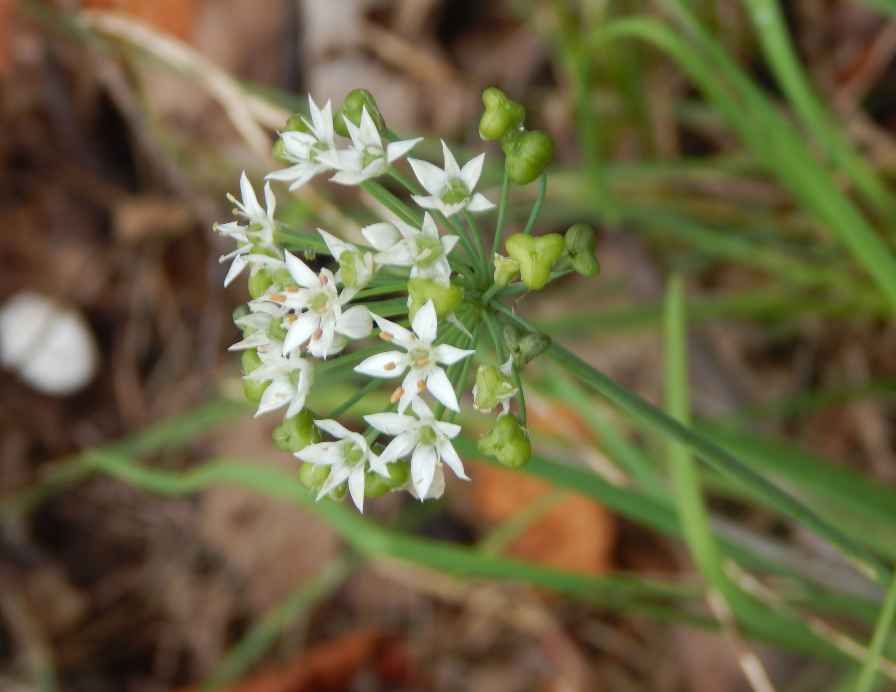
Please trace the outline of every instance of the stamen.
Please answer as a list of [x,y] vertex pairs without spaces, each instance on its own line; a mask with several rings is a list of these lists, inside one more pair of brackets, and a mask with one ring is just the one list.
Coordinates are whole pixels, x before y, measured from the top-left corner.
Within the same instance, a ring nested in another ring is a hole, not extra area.
[[392,393],[390,397],[390,402],[395,403],[401,399],[405,392],[402,386],[398,386]]
[[419,380],[417,384],[417,388],[419,393],[421,393],[425,390],[426,386],[425,381],[423,380]]
[[291,323],[295,322],[298,318],[297,317],[294,313],[291,313],[286,316],[287,322]]
[[429,364],[429,359],[425,357],[422,357],[415,360],[415,364],[418,368],[422,368]]
[[272,294],[270,297],[271,300],[275,302],[285,302],[286,298],[287,297],[283,295],[278,293],[276,294]]
[[322,328],[318,327],[315,331],[312,336],[312,340],[318,340],[322,337],[323,333]]
[[384,331],[381,331],[379,336],[382,340],[386,341],[390,341],[394,338],[392,334],[388,332]]
[[394,370],[397,366],[397,362],[389,362],[384,365],[384,370],[389,371]]

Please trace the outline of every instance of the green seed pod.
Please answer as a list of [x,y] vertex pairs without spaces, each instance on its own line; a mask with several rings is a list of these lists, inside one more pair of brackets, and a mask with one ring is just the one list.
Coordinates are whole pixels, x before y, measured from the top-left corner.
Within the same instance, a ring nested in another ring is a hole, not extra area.
[[519,264],[516,260],[503,256],[495,252],[494,257],[495,268],[494,275],[494,280],[495,284],[502,288],[506,286],[519,275]]
[[518,262],[522,281],[529,288],[533,290],[539,290],[545,286],[550,278],[551,269],[564,252],[565,246],[563,237],[556,233],[535,237],[522,234],[515,234],[509,237],[504,245],[509,256]]
[[316,493],[320,491],[329,476],[330,470],[330,466],[311,464],[313,463],[303,463],[299,470],[299,480],[306,488]]
[[487,413],[493,410],[498,404],[512,396],[516,392],[516,388],[512,381],[494,365],[480,364],[477,370],[473,392],[473,398],[474,408],[483,413]]
[[290,163],[290,160],[286,156],[285,144],[282,139],[278,138],[272,146],[271,154],[273,159],[282,163]]
[[[258,381],[243,379],[242,383],[244,395],[249,402],[254,404],[258,404],[264,392],[270,384],[270,381]],[[262,363],[256,349],[247,349],[242,352],[241,357],[241,363],[243,374],[245,375],[250,373],[259,367]]]
[[369,470],[365,475],[365,495],[372,498],[379,497],[390,491],[398,488],[402,486],[407,482],[410,475],[410,464],[408,459],[389,463],[386,467],[390,475],[389,480],[379,474]]
[[551,346],[551,339],[547,335],[540,333],[528,333],[519,341],[517,363],[519,367],[522,367],[546,351]]
[[483,140],[490,141],[499,140],[508,133],[520,127],[525,119],[525,110],[522,105],[508,98],[503,91],[495,87],[487,87],[482,94],[482,99],[484,110],[480,120],[479,129],[480,136]]
[[432,300],[438,317],[442,318],[452,313],[460,304],[464,295],[463,288],[453,284],[445,285],[431,279],[423,278],[411,278],[407,285],[409,297],[409,315],[412,320],[417,311],[425,305],[428,301]]
[[295,453],[303,449],[310,444],[314,444],[320,441],[320,434],[313,422],[313,415],[306,409],[294,416],[286,419],[274,429],[272,436],[275,446],[286,452]]
[[268,327],[267,332],[268,337],[277,341],[282,341],[285,339],[288,329],[283,326],[282,321],[273,318]]
[[273,283],[273,279],[270,273],[267,269],[262,268],[250,275],[248,283],[248,288],[251,298],[256,299],[261,297]]
[[575,271],[583,276],[590,277],[596,275],[599,271],[599,264],[595,256],[596,246],[596,239],[594,230],[585,224],[575,224],[566,231],[565,238],[565,247],[570,263]]
[[381,133],[385,132],[386,127],[384,119],[373,96],[367,89],[353,89],[346,97],[341,107],[334,118],[334,130],[342,136],[348,137],[349,133],[344,121],[343,116],[356,125],[360,124],[363,109],[366,108],[377,129]]
[[482,453],[495,457],[500,464],[512,468],[519,468],[528,462],[531,456],[531,445],[525,431],[520,425],[515,416],[507,413],[499,417],[495,425],[489,433],[478,441],[478,448]]
[[506,163],[508,176],[511,181],[519,185],[526,185],[537,179],[544,171],[553,159],[554,151],[553,139],[545,133],[540,131],[526,131],[522,132],[511,132],[504,136],[502,143],[502,147],[506,156]]

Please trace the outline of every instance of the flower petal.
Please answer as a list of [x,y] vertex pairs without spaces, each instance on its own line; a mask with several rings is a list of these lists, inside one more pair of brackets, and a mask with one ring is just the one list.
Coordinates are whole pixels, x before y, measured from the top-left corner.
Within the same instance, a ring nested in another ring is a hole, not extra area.
[[331,469],[330,473],[326,481],[317,495],[316,500],[320,500],[334,490],[346,480],[351,472],[351,468],[343,465],[333,465]]
[[418,446],[414,451],[411,461],[411,481],[419,497],[425,498],[432,484],[435,473],[437,460],[437,456],[434,446]]
[[438,325],[437,320],[437,315],[433,301],[429,299],[426,304],[417,311],[412,321],[412,329],[419,339],[427,343],[431,343],[436,339]]
[[459,172],[459,176],[467,187],[468,190],[472,193],[479,181],[484,163],[485,154],[483,153],[467,162]]
[[390,249],[401,239],[399,232],[393,225],[385,222],[381,222],[366,226],[360,230],[362,235],[373,248],[379,251]]
[[386,158],[389,163],[391,163],[407,154],[418,143],[423,139],[421,138],[415,138],[413,139],[398,141],[389,143],[386,148]]
[[433,195],[411,195],[414,202],[423,209],[431,209],[440,210],[443,205],[440,199]]
[[360,122],[359,133],[362,142],[367,146],[372,146],[382,148],[382,141],[378,130],[365,106],[363,106]]
[[365,469],[363,465],[358,465],[351,473],[348,478],[348,489],[351,497],[358,510],[363,513],[365,477]]
[[448,344],[440,344],[434,348],[432,352],[433,356],[438,363],[445,365],[451,365],[474,353],[474,350],[464,350]]
[[343,426],[337,421],[330,419],[325,419],[321,420],[315,420],[314,424],[319,428],[333,437],[337,439],[342,439],[351,435],[354,433]]
[[339,454],[341,443],[337,442],[328,441],[309,445],[293,454],[299,459],[304,462],[319,465],[330,465],[341,462],[341,458]]
[[390,412],[382,412],[384,413],[370,414],[363,417],[366,422],[377,430],[388,435],[395,436],[407,431],[415,427],[416,421],[413,417]]
[[272,381],[264,391],[261,397],[258,408],[255,414],[255,418],[284,406],[290,401],[292,394],[292,386],[288,379],[284,378],[279,378]]
[[408,158],[408,162],[422,186],[432,195],[438,196],[446,184],[448,179],[445,172],[437,166],[427,161],[413,158]]
[[316,229],[324,241],[331,255],[338,261],[342,253],[354,249],[351,245],[326,231],[320,228]]
[[244,269],[248,263],[244,255],[237,255],[230,266],[224,280],[224,286],[227,287]]
[[372,332],[372,320],[369,312],[367,308],[363,306],[354,306],[343,312],[337,321],[335,328],[337,332],[352,339],[361,339],[366,337]]
[[471,212],[481,212],[490,210],[494,208],[495,204],[493,203],[480,193],[475,193],[466,208]]
[[405,457],[414,449],[417,443],[418,437],[416,431],[408,431],[395,436],[389,443],[380,455],[380,462],[385,463],[389,463]]
[[283,355],[288,354],[309,340],[312,335],[318,327],[320,322],[319,316],[311,312],[306,312],[297,318],[289,328],[283,342]]
[[461,172],[456,160],[449,148],[443,139],[441,140],[444,162],[444,171],[448,178],[457,178],[461,177]]
[[390,379],[400,376],[406,368],[406,355],[398,351],[388,351],[370,356],[355,367],[353,371],[372,377]]
[[449,409],[456,412],[459,411],[459,407],[456,395],[452,385],[443,368],[434,368],[427,378],[426,386],[430,393],[441,403]]
[[437,443],[437,450],[442,462],[449,466],[456,476],[464,480],[470,480],[466,474],[463,466],[462,461],[450,441],[446,440],[439,440]]
[[374,320],[382,333],[381,338],[385,337],[385,340],[393,342],[406,349],[411,347],[415,344],[416,339],[412,333],[402,326],[387,319],[371,313]]
[[297,284],[305,288],[318,287],[320,284],[318,276],[301,260],[288,251],[284,251],[286,266],[290,274]]

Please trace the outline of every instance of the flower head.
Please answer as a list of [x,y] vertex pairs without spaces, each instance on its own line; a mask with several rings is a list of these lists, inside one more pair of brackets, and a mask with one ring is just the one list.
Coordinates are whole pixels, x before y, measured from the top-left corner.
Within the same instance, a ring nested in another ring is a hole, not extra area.
[[383,378],[396,378],[407,372],[398,391],[398,409],[401,414],[424,390],[428,390],[441,404],[454,411],[459,411],[456,393],[442,365],[452,365],[475,352],[471,350],[464,350],[448,344],[433,345],[437,332],[437,320],[435,308],[431,300],[417,312],[412,321],[413,332],[384,318],[374,315],[374,319],[381,330],[381,338],[400,346],[405,352],[393,350],[371,356],[355,367],[355,371],[372,377]]
[[359,511],[363,511],[365,477],[368,469],[388,479],[389,475],[384,463],[371,451],[365,437],[347,429],[336,421],[327,419],[314,421],[316,426],[337,440],[310,445],[295,453],[296,458],[308,463],[330,467],[330,472],[325,482],[318,493],[317,499],[322,498],[347,481],[349,493]]
[[389,165],[409,152],[422,138],[391,142],[384,146],[379,132],[365,105],[362,111],[359,126],[343,115],[343,118],[351,140],[351,147],[343,150],[332,150],[321,156],[321,161],[338,171],[330,180],[345,185],[355,185],[385,173]]
[[260,205],[252,185],[244,171],[240,179],[241,200],[236,199],[233,195],[227,194],[228,200],[235,205],[234,214],[246,224],[239,220],[215,225],[215,230],[222,235],[236,241],[238,246],[235,250],[220,257],[221,262],[233,260],[223,283],[226,287],[248,266],[254,270],[262,266],[277,267],[282,265],[282,252],[274,242],[276,198],[267,182],[264,191],[266,209]]
[[365,416],[365,421],[377,430],[393,437],[380,456],[381,463],[388,463],[411,455],[411,484],[416,496],[421,499],[429,497],[442,463],[446,464],[458,478],[469,480],[464,470],[462,461],[450,441],[461,432],[461,425],[436,420],[429,408],[421,399],[415,399],[412,403],[413,416],[399,413],[382,413]]
[[283,144],[282,157],[294,165],[268,174],[267,179],[289,182],[289,189],[294,190],[300,187],[319,174],[334,168],[324,161],[335,148],[335,140],[333,128],[332,104],[328,100],[322,110],[309,94],[309,111],[311,120],[301,117],[307,131],[290,131],[282,133],[280,137]]
[[355,291],[347,288],[339,293],[336,278],[331,271],[325,268],[317,274],[299,259],[287,251],[285,255],[287,269],[298,286],[270,295],[269,299],[299,313],[286,317],[291,323],[283,342],[283,353],[289,353],[305,344],[309,353],[317,358],[324,358],[337,352],[344,347],[347,339],[359,339],[368,336],[372,329],[370,313],[363,305],[343,309],[354,295]]
[[367,240],[378,252],[374,257],[375,263],[386,266],[411,267],[410,277],[431,278],[447,286],[452,271],[447,257],[459,241],[458,236],[452,235],[440,236],[437,226],[429,214],[425,213],[421,228],[416,228],[397,219],[392,223],[377,223],[362,229],[362,233]]
[[409,157],[408,161],[419,181],[429,194],[425,195],[413,195],[414,201],[421,207],[427,209],[435,209],[449,217],[465,209],[474,212],[486,211],[496,206],[481,194],[474,191],[481,175],[485,154],[481,154],[468,161],[461,169],[446,144],[442,141],[444,161],[444,170],[429,162]]
[[287,406],[286,419],[294,416],[303,410],[307,396],[313,383],[313,368],[311,362],[294,354],[282,355],[279,343],[272,343],[270,348],[259,347],[257,352],[262,364],[243,377],[247,380],[254,382],[270,382],[261,397],[255,416],[257,417],[271,411]]

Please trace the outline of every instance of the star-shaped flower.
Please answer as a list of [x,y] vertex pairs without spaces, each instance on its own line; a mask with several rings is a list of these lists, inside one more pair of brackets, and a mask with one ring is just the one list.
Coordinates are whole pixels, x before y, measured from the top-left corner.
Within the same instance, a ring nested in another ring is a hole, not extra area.
[[268,174],[266,179],[290,182],[289,190],[298,189],[318,174],[334,169],[324,161],[335,149],[332,108],[329,100],[321,110],[309,94],[309,110],[311,121],[302,117],[308,132],[290,131],[281,134],[280,138],[283,143],[283,157],[294,165]]
[[255,416],[259,416],[287,405],[286,418],[296,415],[303,410],[309,392],[313,383],[313,368],[311,362],[294,354],[282,356],[280,343],[272,341],[270,347],[258,346],[258,354],[262,362],[260,366],[243,377],[248,380],[261,382],[271,381],[262,394]]
[[365,421],[377,430],[393,437],[379,457],[382,463],[386,464],[411,455],[411,484],[415,495],[422,499],[430,496],[437,470],[444,462],[460,479],[469,480],[464,470],[462,461],[450,441],[462,431],[460,425],[436,420],[427,405],[421,399],[414,399],[412,403],[413,416],[399,413],[382,413],[365,416]]
[[447,286],[452,271],[447,257],[460,239],[455,235],[440,236],[437,226],[429,214],[425,213],[420,229],[396,219],[393,224],[387,223],[376,223],[361,230],[366,240],[378,251],[374,258],[374,262],[382,266],[411,267],[410,277],[432,278]]
[[474,191],[481,175],[485,154],[480,154],[469,161],[461,168],[443,140],[444,170],[429,162],[412,158],[407,159],[417,178],[429,194],[411,196],[420,207],[427,209],[435,209],[449,217],[465,209],[471,212],[480,212],[492,209],[495,205],[481,194]]
[[349,149],[334,150],[321,155],[320,160],[338,171],[330,180],[345,185],[355,185],[385,173],[389,165],[409,152],[422,138],[391,142],[384,146],[381,136],[365,106],[361,115],[360,124],[356,125],[343,115],[352,145]]
[[360,339],[369,335],[372,329],[371,317],[366,307],[356,306],[344,309],[356,292],[352,289],[345,289],[339,294],[336,279],[332,272],[324,267],[317,275],[302,261],[287,251],[285,257],[287,269],[298,286],[270,295],[269,300],[300,313],[286,317],[291,323],[283,343],[283,353],[289,353],[307,343],[307,351],[317,358],[324,358],[337,352],[344,347],[347,339]]
[[365,478],[368,468],[388,479],[389,473],[384,463],[371,451],[364,436],[346,429],[337,420],[315,420],[315,425],[336,439],[336,441],[323,442],[307,446],[294,455],[302,461],[312,464],[330,466],[330,472],[317,497],[318,500],[331,492],[341,484],[347,481],[349,493],[358,510],[363,512]]
[[238,245],[237,249],[220,257],[221,262],[233,260],[223,283],[227,287],[248,265],[254,270],[262,266],[275,267],[282,265],[281,252],[274,242],[276,198],[267,182],[264,189],[266,209],[262,208],[244,170],[240,178],[241,200],[228,193],[227,199],[235,205],[234,214],[248,223],[244,225],[238,220],[215,225],[215,230],[222,235],[236,241]]
[[375,269],[373,254],[347,242],[342,240],[322,229],[317,229],[323,239],[330,253],[338,263],[340,267],[335,276],[337,281],[352,289],[359,290],[368,284],[374,273]]
[[417,312],[412,321],[412,332],[397,324],[378,316],[372,316],[381,330],[381,338],[394,343],[406,351],[389,351],[371,356],[355,367],[355,371],[375,378],[396,378],[407,372],[400,388],[396,390],[398,397],[398,410],[401,414],[426,388],[441,404],[454,411],[459,411],[458,401],[452,385],[442,365],[449,366],[472,354],[473,350],[464,350],[448,344],[433,345],[437,332],[437,318],[434,305],[431,299]]

